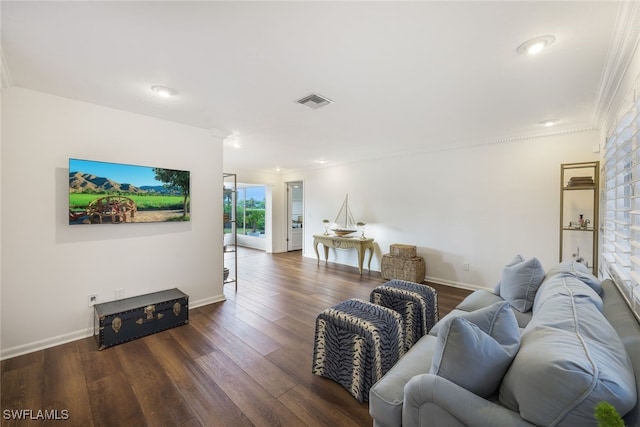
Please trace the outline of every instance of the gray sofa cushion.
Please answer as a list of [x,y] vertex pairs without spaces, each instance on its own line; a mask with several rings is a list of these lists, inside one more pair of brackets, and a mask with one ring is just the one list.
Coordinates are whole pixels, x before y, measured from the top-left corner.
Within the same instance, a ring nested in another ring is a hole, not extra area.
[[[468,295],[457,307],[447,314],[430,330],[429,334],[433,336],[437,336],[440,330],[441,325],[448,319],[465,313],[475,311],[486,307],[493,304],[506,301],[502,297],[484,289],[479,289]],[[523,313],[511,307],[512,311],[516,318],[519,328],[524,329],[531,319],[532,315],[531,311]]]
[[633,408],[636,403],[636,388],[633,369],[624,347],[616,332],[596,307],[587,299],[565,295],[559,295],[548,299],[540,306],[522,335],[521,346],[500,387],[499,398],[501,403],[512,410],[519,411],[523,418],[535,424],[561,426],[594,425],[593,408],[601,399],[612,403],[620,413],[624,414]]
[[583,264],[576,261],[565,261],[560,263],[546,273],[545,280],[559,274],[572,276],[577,278],[590,287],[600,296],[602,295],[602,286],[601,281],[594,276],[589,268]]
[[[465,311],[474,311],[492,304],[505,301],[502,297],[489,291],[484,289],[480,289],[475,291],[466,297],[456,308]],[[532,316],[530,311],[523,313],[513,308],[513,311],[520,328],[524,328],[529,322]]]
[[573,275],[568,273],[558,273],[544,280],[537,292],[534,301],[532,311],[535,315],[541,305],[547,300],[558,296],[578,298],[582,298],[588,300],[602,312],[603,308],[603,302],[600,296],[593,289],[584,282]]
[[496,303],[505,301],[502,297],[485,289],[479,289],[466,296],[464,300],[458,304],[456,308],[464,311],[474,311],[483,308]]
[[535,257],[528,260],[505,266],[503,270],[502,277],[500,283],[500,296],[506,300],[517,310],[524,313],[531,310],[536,292],[545,277],[545,273],[539,260]]
[[504,301],[473,312],[463,313],[444,322],[438,335],[433,357],[430,373],[443,377],[482,397],[487,397],[495,393],[520,344],[520,335],[517,322],[509,304]]
[[[504,302],[501,296],[495,294],[485,289],[479,289],[469,294],[459,305],[448,313],[429,331],[429,335],[437,337],[441,326],[451,317],[477,310],[487,307],[498,302]],[[532,315],[532,311],[527,311],[526,313],[522,313],[509,305],[513,313],[516,317],[519,329],[523,329],[528,325]]]
[[438,336],[441,326],[452,318],[457,316],[461,314],[467,313],[467,311],[458,309],[454,309],[448,313],[436,323],[433,328],[429,331],[429,335],[436,337]]

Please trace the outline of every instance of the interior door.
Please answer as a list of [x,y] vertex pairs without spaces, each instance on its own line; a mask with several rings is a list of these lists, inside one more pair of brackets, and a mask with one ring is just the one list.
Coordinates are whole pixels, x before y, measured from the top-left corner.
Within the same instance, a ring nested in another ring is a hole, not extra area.
[[287,183],[287,210],[288,214],[287,241],[287,251],[301,250],[303,246],[303,220],[304,216],[303,189],[303,183],[298,181],[299,182],[291,182]]

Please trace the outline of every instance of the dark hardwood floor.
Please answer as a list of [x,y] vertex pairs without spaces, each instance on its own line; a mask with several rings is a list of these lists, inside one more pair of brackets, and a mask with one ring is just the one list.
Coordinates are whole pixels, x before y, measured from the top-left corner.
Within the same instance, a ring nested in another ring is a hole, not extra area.
[[[330,380],[311,374],[315,318],[323,309],[349,298],[368,299],[370,291],[385,281],[376,271],[359,275],[356,268],[333,264],[317,266],[315,260],[303,258],[299,252],[272,254],[240,248],[239,257],[239,278],[237,294],[232,284],[225,285],[227,301],[190,310],[190,324],[98,352],[93,337],[2,361],[0,408],[2,412],[2,425],[129,426],[368,426],[372,424],[367,404],[360,404],[342,387]],[[433,285],[438,291],[440,315],[444,315],[470,292],[461,289]],[[38,417],[38,410],[58,411],[55,415],[69,420],[47,421],[12,420],[7,410],[32,410],[31,417]]]

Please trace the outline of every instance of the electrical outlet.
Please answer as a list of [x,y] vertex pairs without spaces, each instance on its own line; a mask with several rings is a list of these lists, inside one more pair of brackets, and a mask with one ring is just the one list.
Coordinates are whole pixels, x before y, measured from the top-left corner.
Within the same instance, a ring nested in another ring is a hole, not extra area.
[[89,295],[88,296],[88,307],[93,307],[98,301],[98,295],[96,294],[91,294]]
[[116,300],[121,299],[123,299],[125,296],[125,292],[124,288],[114,289],[115,298]]
[[463,267],[464,271],[469,271],[470,267],[470,265],[467,261],[466,263],[464,263]]

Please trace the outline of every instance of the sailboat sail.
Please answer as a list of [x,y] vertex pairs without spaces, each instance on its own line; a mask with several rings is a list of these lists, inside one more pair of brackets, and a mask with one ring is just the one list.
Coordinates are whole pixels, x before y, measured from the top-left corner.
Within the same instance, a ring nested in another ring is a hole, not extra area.
[[357,230],[356,223],[351,212],[349,208],[348,201],[348,194],[347,194],[343,203],[334,222],[335,224],[333,230],[338,236],[342,236],[353,233]]

